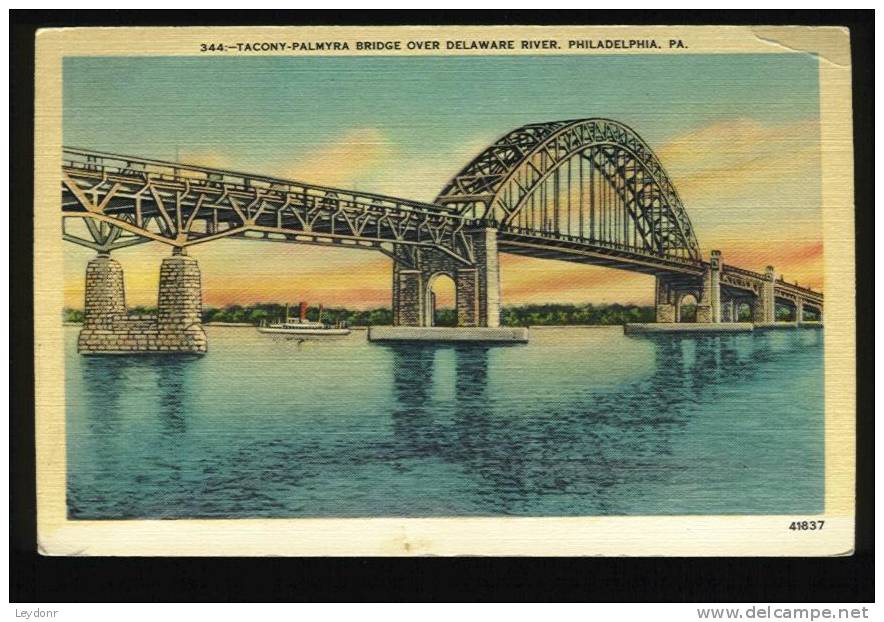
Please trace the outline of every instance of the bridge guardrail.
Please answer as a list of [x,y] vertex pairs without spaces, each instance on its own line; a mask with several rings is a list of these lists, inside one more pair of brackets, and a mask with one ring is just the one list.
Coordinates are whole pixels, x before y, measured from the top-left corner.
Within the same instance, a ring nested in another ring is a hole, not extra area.
[[526,235],[559,241],[589,244],[614,250],[626,252],[644,257],[651,260],[662,260],[682,264],[686,266],[698,266],[705,263],[688,257],[683,257],[675,255],[661,255],[645,252],[635,247],[577,236],[531,229],[510,225],[502,225],[497,228],[503,232]]
[[789,283],[781,279],[776,281],[775,282],[775,286],[783,287],[789,289],[798,291],[809,295],[816,296],[823,298],[823,293],[806,287],[801,286],[797,284]]
[[[270,192],[288,193],[302,196],[306,204],[333,198],[338,202],[369,209],[395,209],[448,219],[456,229],[473,226],[493,226],[504,232],[528,235],[563,242],[588,244],[637,255],[652,261],[662,261],[694,267],[709,264],[705,261],[676,255],[658,255],[630,246],[559,233],[501,224],[493,220],[485,221],[460,216],[455,208],[433,203],[426,203],[368,192],[359,192],[261,175],[256,175],[223,169],[108,153],[65,146],[63,150],[63,166],[73,170],[87,171],[105,176],[109,173],[127,177],[146,177],[152,180],[182,182],[197,180],[220,186],[226,185],[249,191],[266,190]],[[822,298],[823,293],[778,279],[777,285],[809,295]],[[763,274],[726,264],[723,270],[760,280],[767,278]]]
[[741,268],[728,264],[724,264],[722,267],[722,271],[728,271],[736,273],[741,275],[763,280],[765,279],[765,275],[757,272],[746,269]]
[[310,192],[320,192],[349,200],[358,204],[366,203],[380,207],[392,207],[409,209],[413,211],[441,215],[462,221],[470,222],[458,214],[454,208],[367,192],[349,190],[260,175],[256,175],[222,169],[107,153],[77,148],[64,147],[63,152],[63,166],[87,171],[125,175],[148,175],[155,179],[172,181],[201,180],[211,184],[224,184],[250,190],[256,189],[303,194]]
[[[823,297],[822,293],[812,289],[795,284],[786,282],[782,277],[774,281],[775,286],[783,287],[801,292],[809,295]],[[746,269],[736,267],[729,264],[724,264],[722,270],[726,272],[731,272],[746,276],[760,280],[766,280],[766,275]]]

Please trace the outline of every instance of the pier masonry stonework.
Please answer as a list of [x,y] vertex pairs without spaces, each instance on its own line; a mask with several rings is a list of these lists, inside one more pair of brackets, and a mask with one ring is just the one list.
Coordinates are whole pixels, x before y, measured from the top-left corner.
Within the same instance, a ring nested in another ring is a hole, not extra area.
[[84,329],[111,331],[118,322],[126,318],[127,314],[125,299],[123,272],[121,265],[107,254],[100,254],[87,263],[86,274],[84,316]]
[[480,309],[479,296],[479,277],[478,270],[474,268],[464,268],[456,270],[455,286],[456,290],[457,326],[479,326]]
[[394,325],[401,326],[420,326],[424,312],[422,278],[420,270],[403,268],[395,262],[393,273],[393,316]]
[[497,230],[492,228],[486,228],[474,234],[473,240],[477,263],[479,267],[478,276],[478,296],[479,310],[478,325],[484,327],[498,327],[500,323],[500,308],[501,302],[499,256],[497,234]]
[[727,323],[738,321],[735,304],[735,300],[729,299],[730,300],[723,301],[721,305],[721,321]]
[[160,271],[157,315],[153,317],[130,317],[126,308],[122,266],[107,254],[100,254],[88,263],[86,273],[84,324],[78,339],[78,351],[83,354],[186,353],[201,354],[207,352],[207,339],[201,323],[201,288],[199,268],[195,259],[179,254],[164,259]]
[[714,249],[711,253],[710,262],[704,272],[696,312],[696,323],[719,323],[721,319],[720,282],[721,252]]
[[761,284],[759,295],[753,300],[753,320],[755,323],[768,324],[774,324],[776,319],[775,312],[775,279],[774,268],[768,265],[765,272],[765,277]]
[[157,311],[157,325],[159,345],[161,349],[167,347],[171,350],[182,352],[205,352],[207,348],[207,340],[201,321],[202,312],[201,277],[197,261],[193,258],[182,254],[176,254],[163,260],[160,271]]
[[676,308],[675,290],[670,280],[664,276],[656,276],[655,301],[655,318],[657,323],[674,323],[677,321]]
[[697,300],[695,322],[699,324],[716,324],[734,319],[733,305],[722,299],[721,277],[722,263],[721,251],[713,250],[710,255],[710,261],[698,279],[694,277],[688,278],[671,275],[660,275],[656,276],[655,302],[656,323],[677,323],[681,321],[681,303],[686,296],[692,296]]
[[414,266],[408,266],[397,261],[393,264],[393,317],[395,326],[432,326],[435,313],[432,286],[437,277],[444,275],[451,278],[455,285],[457,324],[461,327],[498,327],[500,323],[500,275],[497,242],[497,229],[485,228],[471,232],[471,238],[475,260],[474,265],[468,265],[438,250],[423,248],[414,253]]

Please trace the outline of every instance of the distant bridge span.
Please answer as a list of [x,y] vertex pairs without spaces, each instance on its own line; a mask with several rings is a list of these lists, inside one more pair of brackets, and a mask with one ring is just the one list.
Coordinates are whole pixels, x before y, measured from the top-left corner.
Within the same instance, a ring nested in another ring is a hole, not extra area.
[[[504,252],[632,270],[656,276],[657,321],[678,322],[682,298],[690,294],[697,300],[697,322],[736,321],[741,304],[749,304],[755,323],[773,323],[776,303],[792,306],[799,322],[805,308],[822,318],[823,296],[818,292],[775,279],[771,266],[763,274],[725,265],[718,250],[704,261],[692,225],[674,185],[653,151],[629,127],[605,118],[523,125],[503,136],[460,171],[430,203],[218,169],[65,147],[62,166],[63,237],[99,252],[87,269],[86,322],[80,344],[83,351],[136,351],[155,349],[205,351],[205,338],[199,323],[200,299],[198,266],[185,252],[188,247],[229,237],[376,250],[393,258],[393,321],[399,325],[432,325],[434,312],[433,281],[442,273],[454,279],[459,326],[498,326],[500,298],[498,252]],[[146,328],[128,319],[123,298],[121,268],[108,254],[116,249],[153,241],[173,246],[173,256],[163,261],[157,320]],[[154,336],[130,347],[144,331]],[[162,338],[164,321],[175,321]],[[174,337],[186,329],[193,339]]]

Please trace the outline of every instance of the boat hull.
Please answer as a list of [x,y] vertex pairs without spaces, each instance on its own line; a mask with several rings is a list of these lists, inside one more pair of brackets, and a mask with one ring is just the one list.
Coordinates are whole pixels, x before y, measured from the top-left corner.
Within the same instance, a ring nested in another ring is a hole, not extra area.
[[311,337],[320,336],[345,336],[350,334],[350,329],[342,328],[304,328],[298,329],[266,327],[257,327],[257,330],[262,333],[288,336],[295,337],[307,336]]

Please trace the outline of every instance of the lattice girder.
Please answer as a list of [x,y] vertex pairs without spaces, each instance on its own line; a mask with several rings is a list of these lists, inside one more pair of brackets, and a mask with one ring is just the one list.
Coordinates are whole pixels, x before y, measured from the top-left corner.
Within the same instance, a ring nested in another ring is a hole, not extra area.
[[[436,203],[455,208],[463,215],[493,223],[511,223],[515,213],[524,207],[531,193],[569,159],[588,152],[595,167],[602,165],[598,153],[615,160],[612,167],[604,166],[601,170],[627,205],[636,228],[642,232],[642,251],[683,256],[700,260],[700,250],[690,221],[674,186],[657,157],[635,132],[623,124],[610,120],[599,118],[528,125],[514,130],[500,139],[478,156],[449,182],[437,198]],[[640,193],[636,181],[641,174],[642,188]],[[626,170],[634,164],[637,170]]]
[[[472,262],[471,247],[465,230],[470,223],[459,215],[438,206],[377,195],[189,166],[67,149],[62,174],[62,210],[64,219],[84,219],[90,231],[97,225],[110,227],[145,241],[153,240],[182,248],[226,237],[254,237],[315,243],[335,243],[370,248],[390,248],[394,245],[415,245],[435,248],[466,264]],[[100,240],[72,235],[66,239],[92,247],[104,244]]]

